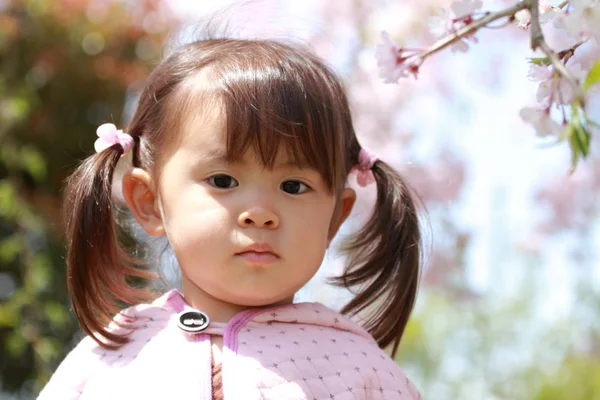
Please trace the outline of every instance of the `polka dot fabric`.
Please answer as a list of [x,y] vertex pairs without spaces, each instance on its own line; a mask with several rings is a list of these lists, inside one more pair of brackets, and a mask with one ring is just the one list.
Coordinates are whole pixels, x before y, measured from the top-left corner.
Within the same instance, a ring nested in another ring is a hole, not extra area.
[[[397,365],[381,350],[367,332],[339,314],[317,303],[301,303],[261,313],[248,322],[237,334],[237,362],[225,366],[225,395],[231,393],[239,396],[253,392],[254,396],[246,398],[274,399],[420,399],[419,394]],[[239,384],[228,386],[228,379],[235,380],[241,373],[253,377],[242,382],[250,382],[249,387],[244,387]]]
[[225,400],[278,399],[381,399],[414,400],[421,399],[419,393],[397,365],[381,350],[366,331],[339,314],[318,303],[303,303],[248,311],[238,314],[227,324],[212,323],[204,332],[190,334],[177,327],[177,313],[190,309],[179,292],[172,290],[150,305],[140,305],[127,309],[117,316],[111,328],[116,331],[130,331],[131,342],[116,351],[105,350],[87,337],[68,355],[40,395],[39,399],[162,399],[166,398],[211,400],[211,335],[223,335],[222,377]]

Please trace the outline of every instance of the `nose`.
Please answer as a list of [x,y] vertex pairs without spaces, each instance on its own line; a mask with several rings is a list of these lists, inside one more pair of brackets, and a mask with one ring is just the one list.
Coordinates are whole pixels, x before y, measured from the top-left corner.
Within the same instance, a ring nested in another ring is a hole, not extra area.
[[253,226],[255,227],[262,228],[277,229],[279,225],[279,218],[275,213],[268,210],[263,207],[254,207],[243,212],[239,215],[238,220],[239,225],[244,228]]

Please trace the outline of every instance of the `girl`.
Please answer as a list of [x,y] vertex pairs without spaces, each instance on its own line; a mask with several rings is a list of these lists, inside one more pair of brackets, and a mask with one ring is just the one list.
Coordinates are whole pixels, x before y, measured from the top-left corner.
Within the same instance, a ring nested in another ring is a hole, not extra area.
[[[371,399],[419,399],[419,393],[381,348],[390,347],[394,356],[415,301],[419,273],[420,237],[417,214],[406,184],[392,168],[360,146],[353,128],[348,104],[342,85],[324,63],[306,50],[272,41],[211,39],[185,45],[166,58],[151,74],[126,134],[109,123],[98,128],[97,153],[85,160],[68,181],[66,202],[68,251],[67,256],[68,280],[73,308],[87,337],[67,356],[40,395],[40,399]],[[293,303],[294,294],[317,272],[329,244],[354,205],[356,193],[345,185],[350,171],[356,171],[360,185],[376,182],[378,195],[374,214],[361,231],[345,246],[350,264],[334,284],[356,290],[356,296],[342,309],[342,314],[361,317],[362,327],[318,303]],[[122,178],[123,197],[136,220],[150,236],[166,236],[181,269],[182,291],[172,290],[159,297],[141,289],[140,281],[154,276],[143,269],[143,261],[131,256],[116,230],[111,197],[113,172],[122,155],[132,152],[132,165]],[[117,313],[122,304],[138,304]]]

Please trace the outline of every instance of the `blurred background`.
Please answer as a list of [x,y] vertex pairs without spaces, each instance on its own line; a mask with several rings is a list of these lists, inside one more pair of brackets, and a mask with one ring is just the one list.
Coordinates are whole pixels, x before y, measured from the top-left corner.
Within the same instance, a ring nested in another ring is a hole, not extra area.
[[[568,147],[542,143],[518,116],[519,108],[534,104],[536,86],[527,80],[528,33],[512,27],[485,30],[477,35],[480,41],[465,54],[442,53],[424,63],[418,79],[385,86],[377,76],[374,49],[384,28],[402,44],[414,48],[433,41],[427,30],[427,17],[450,2],[443,0],[302,0],[266,0],[247,3],[230,15],[232,33],[240,37],[270,37],[307,43],[337,71],[347,86],[360,141],[399,169],[419,192],[427,208],[423,224],[427,241],[425,264],[417,307],[404,337],[397,360],[427,399],[571,399],[600,399],[600,262],[596,244],[600,242],[600,155],[597,139],[592,145],[592,156],[570,176]],[[194,24],[210,13],[237,2],[200,0],[0,0],[0,399],[33,399],[79,337],[76,321],[69,308],[65,274],[61,195],[62,183],[79,161],[92,153],[96,127],[107,121],[123,127],[130,116],[145,78],[167,49],[194,37]],[[316,300],[337,308],[345,297],[324,284],[325,278],[339,270],[342,261],[332,250],[319,273],[298,296],[300,300]],[[342,234],[351,232],[371,210],[374,193],[360,188],[358,206]],[[484,1],[484,10],[498,9],[512,1]],[[600,118],[599,104],[592,104],[592,116]]]

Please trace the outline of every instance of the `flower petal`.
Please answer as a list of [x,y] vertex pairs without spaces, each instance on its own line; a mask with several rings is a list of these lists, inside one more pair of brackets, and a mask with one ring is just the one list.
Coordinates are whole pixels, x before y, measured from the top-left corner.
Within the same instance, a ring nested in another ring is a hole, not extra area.
[[532,81],[542,81],[547,80],[552,78],[552,72],[548,66],[542,65],[531,64],[528,71],[528,78]]
[[116,143],[117,139],[117,129],[115,125],[111,123],[107,123],[103,124],[98,127],[96,132],[98,137],[99,137],[112,144]]
[[113,145],[114,145],[114,143],[108,142],[103,139],[104,138],[100,138],[96,140],[94,144],[94,147],[97,153],[101,152],[110,147]]

